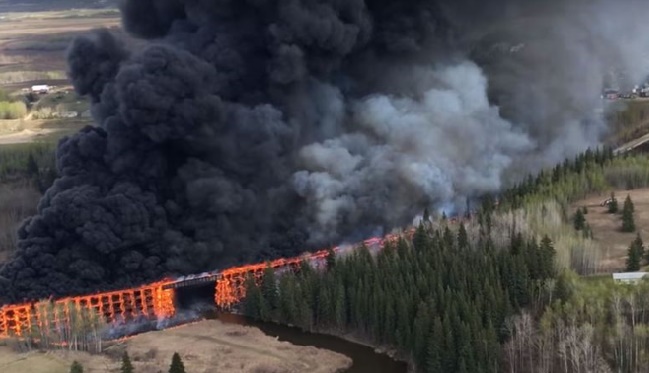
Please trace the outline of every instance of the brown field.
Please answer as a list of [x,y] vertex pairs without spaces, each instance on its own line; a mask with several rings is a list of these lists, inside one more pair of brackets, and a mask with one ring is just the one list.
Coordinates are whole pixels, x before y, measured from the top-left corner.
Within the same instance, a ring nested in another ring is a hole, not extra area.
[[649,189],[639,189],[637,190],[616,190],[615,194],[618,201],[620,213],[616,214],[609,214],[606,207],[599,206],[610,194],[594,195],[573,205],[572,214],[579,207],[586,206],[588,210],[586,220],[592,229],[594,238],[601,246],[604,254],[601,265],[604,270],[622,270],[625,266],[628,247],[635,237],[636,233],[627,233],[621,232],[621,212],[624,200],[628,194],[634,203],[635,211],[634,215],[636,227],[645,241],[649,243]]
[[20,353],[13,352],[9,347],[0,347],[0,372],[67,373],[72,362],[77,359],[84,367],[84,372],[90,373],[119,372],[121,351],[126,347],[137,373],[154,373],[168,370],[173,353],[178,352],[181,356],[188,372],[199,373],[240,373],[293,373],[309,372],[314,373],[333,373],[341,371],[351,366],[351,359],[341,354],[313,347],[295,346],[265,335],[257,328],[222,323],[217,320],[204,320],[196,323],[160,331],[141,334],[127,340],[120,345],[109,348],[109,352],[100,356],[71,351],[63,351]]
[[55,141],[63,136],[73,134],[85,126],[92,123],[90,118],[70,118],[66,119],[36,120],[23,119],[25,120],[0,120],[0,145],[27,143],[39,141]]
[[27,13],[11,13],[4,15],[0,23],[0,70],[0,85],[13,89],[26,87],[32,84],[54,82],[61,82],[65,80],[65,51],[69,43],[74,37],[86,33],[93,28],[104,27],[118,29],[120,21],[117,13],[110,13],[85,10]]
[[[87,33],[93,28],[106,27],[119,31],[120,27],[119,15],[116,10],[86,9],[74,9],[72,10],[3,13],[0,19],[0,88],[17,95],[21,94],[21,90],[36,84],[45,84],[57,87],[57,92],[42,97],[35,105],[31,114],[21,120],[0,120],[0,145],[55,140],[63,136],[77,131],[92,121],[87,117],[47,119],[50,112],[71,111],[86,112],[88,108],[87,100],[75,96],[66,77],[65,50],[74,37]],[[66,94],[64,98],[56,97],[61,92]]]

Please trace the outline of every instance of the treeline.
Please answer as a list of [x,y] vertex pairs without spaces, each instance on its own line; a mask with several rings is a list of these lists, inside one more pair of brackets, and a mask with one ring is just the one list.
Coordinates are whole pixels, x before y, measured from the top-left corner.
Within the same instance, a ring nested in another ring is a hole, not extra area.
[[107,326],[105,319],[99,313],[84,307],[77,308],[74,303],[70,302],[65,304],[55,303],[47,301],[42,301],[34,305],[34,309],[28,320],[30,328],[23,328],[22,332],[27,334],[16,336],[12,340],[14,348],[23,351],[35,349],[66,349],[78,351],[101,352],[103,348],[103,334]]
[[38,190],[42,193],[51,186],[54,180],[57,176],[55,152],[56,144],[43,142],[44,143],[17,144],[4,146],[0,147],[0,182],[6,182],[18,179],[26,179],[31,181]]
[[642,154],[627,154],[615,157],[611,148],[604,149],[588,150],[571,160],[566,160],[552,169],[542,171],[536,177],[530,175],[521,183],[503,192],[498,209],[504,211],[523,207],[530,204],[539,203],[549,200],[556,200],[562,204],[566,204],[585,197],[594,192],[607,192],[613,189],[635,189],[649,186],[649,156]]
[[247,295],[243,305],[244,313],[253,318],[296,325],[306,330],[352,333],[375,344],[393,347],[401,357],[411,362],[418,372],[456,372],[460,373],[499,372],[503,366],[501,346],[509,337],[506,327],[507,320],[525,308],[541,309],[559,295],[552,285],[554,276],[554,247],[547,237],[540,242],[515,233],[509,245],[498,247],[490,240],[486,225],[480,238],[474,245],[462,225],[455,234],[449,228],[435,229],[421,225],[411,242],[402,239],[394,245],[389,244],[374,257],[366,247],[361,247],[344,258],[328,257],[327,270],[318,271],[305,264],[297,273],[290,272],[278,275],[268,268],[258,284],[251,277],[247,283]]
[[609,278],[579,279],[573,276],[567,276],[561,280],[568,295],[564,301],[554,301],[537,321],[527,312],[512,319],[510,325],[513,335],[512,339],[506,344],[505,349],[510,371],[536,373],[564,372],[585,373],[606,373],[610,372],[637,373],[649,371],[649,281],[644,280],[634,285],[617,285]]
[[0,119],[18,119],[23,117],[27,114],[28,110],[27,106],[25,102],[15,97],[13,97],[7,92],[3,90],[0,90]]

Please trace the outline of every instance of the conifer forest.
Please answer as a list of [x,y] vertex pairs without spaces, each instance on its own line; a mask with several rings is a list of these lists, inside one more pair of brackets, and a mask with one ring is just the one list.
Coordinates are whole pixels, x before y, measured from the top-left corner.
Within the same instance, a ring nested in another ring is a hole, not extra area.
[[[347,335],[393,351],[396,357],[409,362],[416,372],[478,372],[580,373],[619,372],[632,373],[649,371],[649,282],[636,285],[619,285],[602,280],[604,276],[579,276],[588,269],[582,248],[590,239],[585,221],[576,228],[567,212],[567,204],[592,192],[608,193],[615,188],[637,188],[649,185],[649,158],[639,155],[614,158],[610,150],[590,150],[576,158],[524,181],[501,196],[497,205],[492,198],[485,198],[476,216],[466,224],[450,224],[444,219],[422,221],[412,239],[403,238],[374,255],[367,247],[360,247],[347,256],[330,255],[325,271],[305,266],[294,272],[276,273],[268,267],[260,281],[249,278],[243,312],[251,318],[297,326],[305,330]],[[539,224],[537,216],[550,221],[555,214],[561,215],[563,229],[552,229],[552,223]]]

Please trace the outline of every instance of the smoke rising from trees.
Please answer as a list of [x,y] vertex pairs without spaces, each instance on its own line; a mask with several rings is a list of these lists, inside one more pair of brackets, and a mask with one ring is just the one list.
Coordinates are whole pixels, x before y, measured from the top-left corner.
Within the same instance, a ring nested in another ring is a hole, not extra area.
[[131,44],[103,30],[76,39],[69,48],[69,74],[76,90],[90,98],[96,124],[62,141],[57,154],[60,177],[39,203],[38,214],[22,225],[17,256],[0,273],[10,281],[1,292],[11,299],[76,293],[129,285],[169,274],[189,273],[279,255],[294,255],[305,249],[390,229],[407,223],[425,207],[463,206],[464,199],[499,190],[517,177],[597,144],[606,128],[597,110],[604,77],[611,65],[630,67],[637,78],[643,45],[617,29],[618,22],[646,28],[639,20],[649,5],[629,0],[626,7],[605,2],[576,3],[502,0],[493,2],[466,0],[452,2],[364,0],[282,1],[124,0],[121,6],[124,28],[140,41]]

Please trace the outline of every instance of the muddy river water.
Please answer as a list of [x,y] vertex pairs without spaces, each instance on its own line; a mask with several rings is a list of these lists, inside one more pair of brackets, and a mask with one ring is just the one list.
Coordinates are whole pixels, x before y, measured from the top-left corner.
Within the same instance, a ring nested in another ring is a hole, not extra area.
[[257,322],[240,315],[219,313],[212,315],[212,318],[216,318],[225,323],[232,323],[257,327],[267,335],[278,338],[281,341],[286,341],[292,344],[302,346],[312,346],[329,350],[343,354],[349,357],[353,360],[353,366],[345,372],[348,373],[407,373],[407,364],[393,360],[388,355],[376,353],[373,348],[353,343],[337,337],[327,335],[304,332],[297,328],[270,323]]

